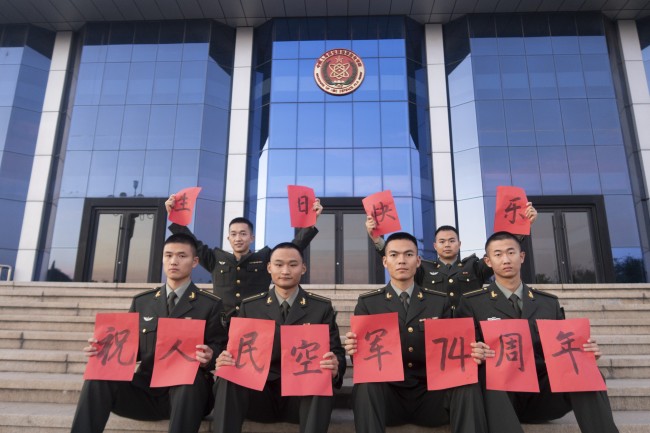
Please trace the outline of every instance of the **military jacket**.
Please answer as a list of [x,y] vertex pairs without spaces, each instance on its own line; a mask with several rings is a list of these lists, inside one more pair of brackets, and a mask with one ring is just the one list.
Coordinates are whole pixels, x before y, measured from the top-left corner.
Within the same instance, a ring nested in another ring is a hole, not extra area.
[[[473,317],[475,324],[477,340],[484,341],[480,326],[480,321],[495,320],[504,320],[516,318],[516,314],[512,305],[497,286],[494,282],[488,287],[463,295],[459,305],[455,312],[455,317]],[[536,320],[540,319],[553,320],[564,320],[564,312],[560,306],[558,298],[554,295],[531,288],[524,284],[523,289],[523,296],[522,319],[528,319],[536,361],[537,365],[544,365],[542,346]]]
[[367,315],[398,312],[398,317],[405,381],[393,385],[412,386],[418,382],[426,381],[426,361],[424,332],[426,319],[450,318],[450,308],[449,299],[445,293],[421,287],[415,284],[409,305],[408,312],[404,309],[400,299],[390,285],[368,292],[359,296],[357,304],[354,311],[354,315]]
[[[237,261],[235,255],[217,247],[211,248],[195,238],[197,244],[198,254],[201,266],[211,273],[214,294],[222,299],[225,312],[230,315],[239,305],[243,299],[264,291],[268,291],[271,284],[271,277],[267,270],[267,265],[270,259],[271,248],[267,246],[256,252],[250,252]],[[314,227],[299,229],[293,242],[303,251],[319,231]],[[186,226],[172,224],[168,227],[173,234],[182,233],[195,237]]]
[[244,300],[241,305],[238,317],[271,320],[275,321],[275,333],[269,374],[267,380],[271,381],[279,378],[281,374],[281,354],[280,325],[299,325],[324,324],[329,325],[330,349],[337,357],[339,364],[338,376],[333,384],[337,388],[341,386],[346,367],[345,351],[342,346],[338,326],[336,322],[336,314],[329,299],[306,291],[299,287],[299,293],[289,311],[286,322],[283,322],[280,306],[273,290],[260,293]]
[[129,312],[139,312],[139,345],[138,358],[141,362],[138,371],[134,379],[134,383],[144,388],[148,388],[153,370],[154,358],[157,336],[158,318],[175,318],[198,319],[206,321],[204,340],[204,344],[210,346],[214,353],[212,359],[205,369],[207,371],[214,369],[216,358],[226,346],[227,334],[221,323],[222,302],[219,298],[209,293],[204,292],[191,283],[177,303],[170,316],[167,312],[166,288],[164,286],[138,294],[134,297]]

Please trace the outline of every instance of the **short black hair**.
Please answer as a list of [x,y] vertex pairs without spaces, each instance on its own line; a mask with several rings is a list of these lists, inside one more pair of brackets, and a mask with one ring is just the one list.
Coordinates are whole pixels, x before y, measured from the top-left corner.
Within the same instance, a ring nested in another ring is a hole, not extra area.
[[414,236],[409,233],[405,232],[396,232],[392,234],[386,239],[384,247],[384,251],[387,251],[388,244],[392,241],[397,240],[407,240],[412,242],[415,246],[416,252],[418,249],[418,245],[417,240]]
[[459,234],[458,230],[454,227],[450,225],[443,225],[439,227],[438,227],[436,231],[435,230],[434,238],[434,240],[436,236],[437,238],[437,234],[442,231],[452,231],[456,234],[457,238],[459,238]]
[[170,236],[165,240],[164,245],[172,243],[176,243],[190,245],[192,251],[193,257],[197,257],[197,247],[196,240],[191,236],[187,234],[183,233],[177,233]]
[[252,234],[253,232],[254,234],[254,227],[252,222],[248,219],[244,217],[237,217],[233,219],[232,219],[229,224],[229,229],[234,224],[242,223],[247,224]]
[[492,234],[487,240],[485,244],[485,249],[486,255],[488,250],[489,244],[495,241],[506,240],[510,239],[515,241],[519,247],[520,251],[522,249],[521,242],[519,238],[511,233],[506,231],[500,231]]
[[281,249],[293,249],[299,252],[302,261],[304,262],[304,255],[302,250],[295,244],[291,242],[282,242],[278,244],[271,250],[269,257],[272,257],[273,254],[276,250]]

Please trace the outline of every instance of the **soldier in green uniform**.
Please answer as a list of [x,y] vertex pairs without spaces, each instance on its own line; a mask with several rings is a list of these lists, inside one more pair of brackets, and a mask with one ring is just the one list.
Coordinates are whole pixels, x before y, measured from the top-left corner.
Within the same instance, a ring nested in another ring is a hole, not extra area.
[[[449,225],[442,225],[435,231],[435,240],[433,245],[438,257],[437,260],[430,261],[423,258],[415,276],[415,282],[422,287],[444,292],[449,296],[452,310],[456,308],[462,294],[480,288],[489,281],[493,274],[492,269],[485,265],[483,259],[478,257],[474,254],[461,259],[460,252],[461,243],[457,229]],[[367,216],[366,223],[367,231],[379,253],[383,255],[384,245],[384,240],[380,237],[373,238],[371,234],[376,225],[373,216]],[[525,213],[526,217],[533,223],[538,215],[531,202],[527,202]]]
[[[389,236],[386,242],[386,252],[383,262],[390,275],[390,283],[385,287],[359,296],[354,315],[368,315],[394,312],[398,313],[404,375],[404,381],[400,382],[355,384],[353,391],[353,407],[356,433],[380,433],[385,431],[386,426],[412,424],[431,427],[450,423],[452,433],[487,433],[487,429],[480,385],[477,383],[439,391],[427,391],[425,342],[424,337],[424,320],[449,317],[450,313],[448,298],[445,293],[418,286],[414,280],[416,270],[420,264],[416,239],[408,233],[398,232]],[[358,335],[348,331],[344,347],[351,357],[356,353]]]
[[[239,217],[232,220],[229,225],[228,240],[233,252],[228,252],[218,247],[211,248],[195,238],[197,243],[200,265],[211,273],[214,294],[222,299],[224,307],[224,326],[228,323],[230,317],[236,314],[242,299],[269,289],[271,282],[271,277],[267,270],[271,249],[267,246],[257,251],[252,251],[251,247],[255,240],[252,222],[245,218]],[[306,248],[318,232],[316,226],[300,229],[292,242],[302,250]],[[173,223],[168,228],[173,233],[184,233],[195,237],[187,227]],[[168,215],[174,205],[176,197],[173,193],[165,203]],[[317,198],[312,208],[318,216],[322,213],[323,207]]]
[[[522,282],[520,272],[525,255],[516,236],[506,232],[498,232],[489,237],[486,243],[486,264],[494,270],[495,280],[490,286],[463,295],[456,311],[456,317],[469,317],[474,318],[478,343],[472,343],[473,349],[472,356],[480,365],[486,358],[495,357],[495,352],[483,342],[480,323],[487,320],[528,319],[530,328],[540,393],[525,393],[484,390],[486,415],[491,432],[523,433],[520,422],[537,423],[560,418],[573,409],[582,433],[617,433],[606,391],[586,392],[552,393],[544,360],[540,336],[535,322],[540,319],[551,320],[561,320],[565,317],[556,296],[529,287]],[[597,360],[602,355],[595,340],[591,338],[583,347],[584,351],[593,352]],[[484,371],[481,367],[480,374],[484,378]]]

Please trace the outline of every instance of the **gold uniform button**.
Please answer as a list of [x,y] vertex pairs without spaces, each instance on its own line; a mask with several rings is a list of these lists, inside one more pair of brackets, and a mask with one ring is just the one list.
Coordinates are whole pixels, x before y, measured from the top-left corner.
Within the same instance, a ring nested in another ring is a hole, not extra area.
[[414,350],[414,348],[413,347],[409,347],[408,350],[409,352],[413,352]]
[[240,284],[240,280],[238,280],[240,279],[236,280],[236,284]]
[[222,270],[220,270],[220,273],[222,274],[225,272]]
[[146,333],[146,329],[144,329],[143,328],[142,333]]
[[236,293],[235,296],[238,298],[241,296],[240,293]]
[[237,305],[235,309],[238,311],[239,311],[240,307],[238,306]]
[[408,327],[407,329],[409,333],[412,333],[413,332],[413,328],[412,327]]
[[239,266],[236,268],[238,272],[239,270],[240,272],[240,267]]
[[410,362],[407,364],[409,368],[412,368],[413,366],[414,365]]
[[451,285],[454,281],[454,280],[450,278],[448,281]]
[[449,295],[449,296],[453,297],[454,296],[454,292],[450,292]]

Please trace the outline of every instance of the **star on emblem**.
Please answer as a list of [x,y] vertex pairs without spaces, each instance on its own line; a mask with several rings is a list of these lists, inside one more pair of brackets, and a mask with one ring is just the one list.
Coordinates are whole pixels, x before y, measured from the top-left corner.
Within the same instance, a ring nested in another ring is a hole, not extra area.
[[272,302],[272,298],[269,296],[267,299],[266,303],[269,304],[273,303]]
[[496,292],[494,290],[492,291],[491,292],[491,296],[492,298],[496,298],[497,296]]

